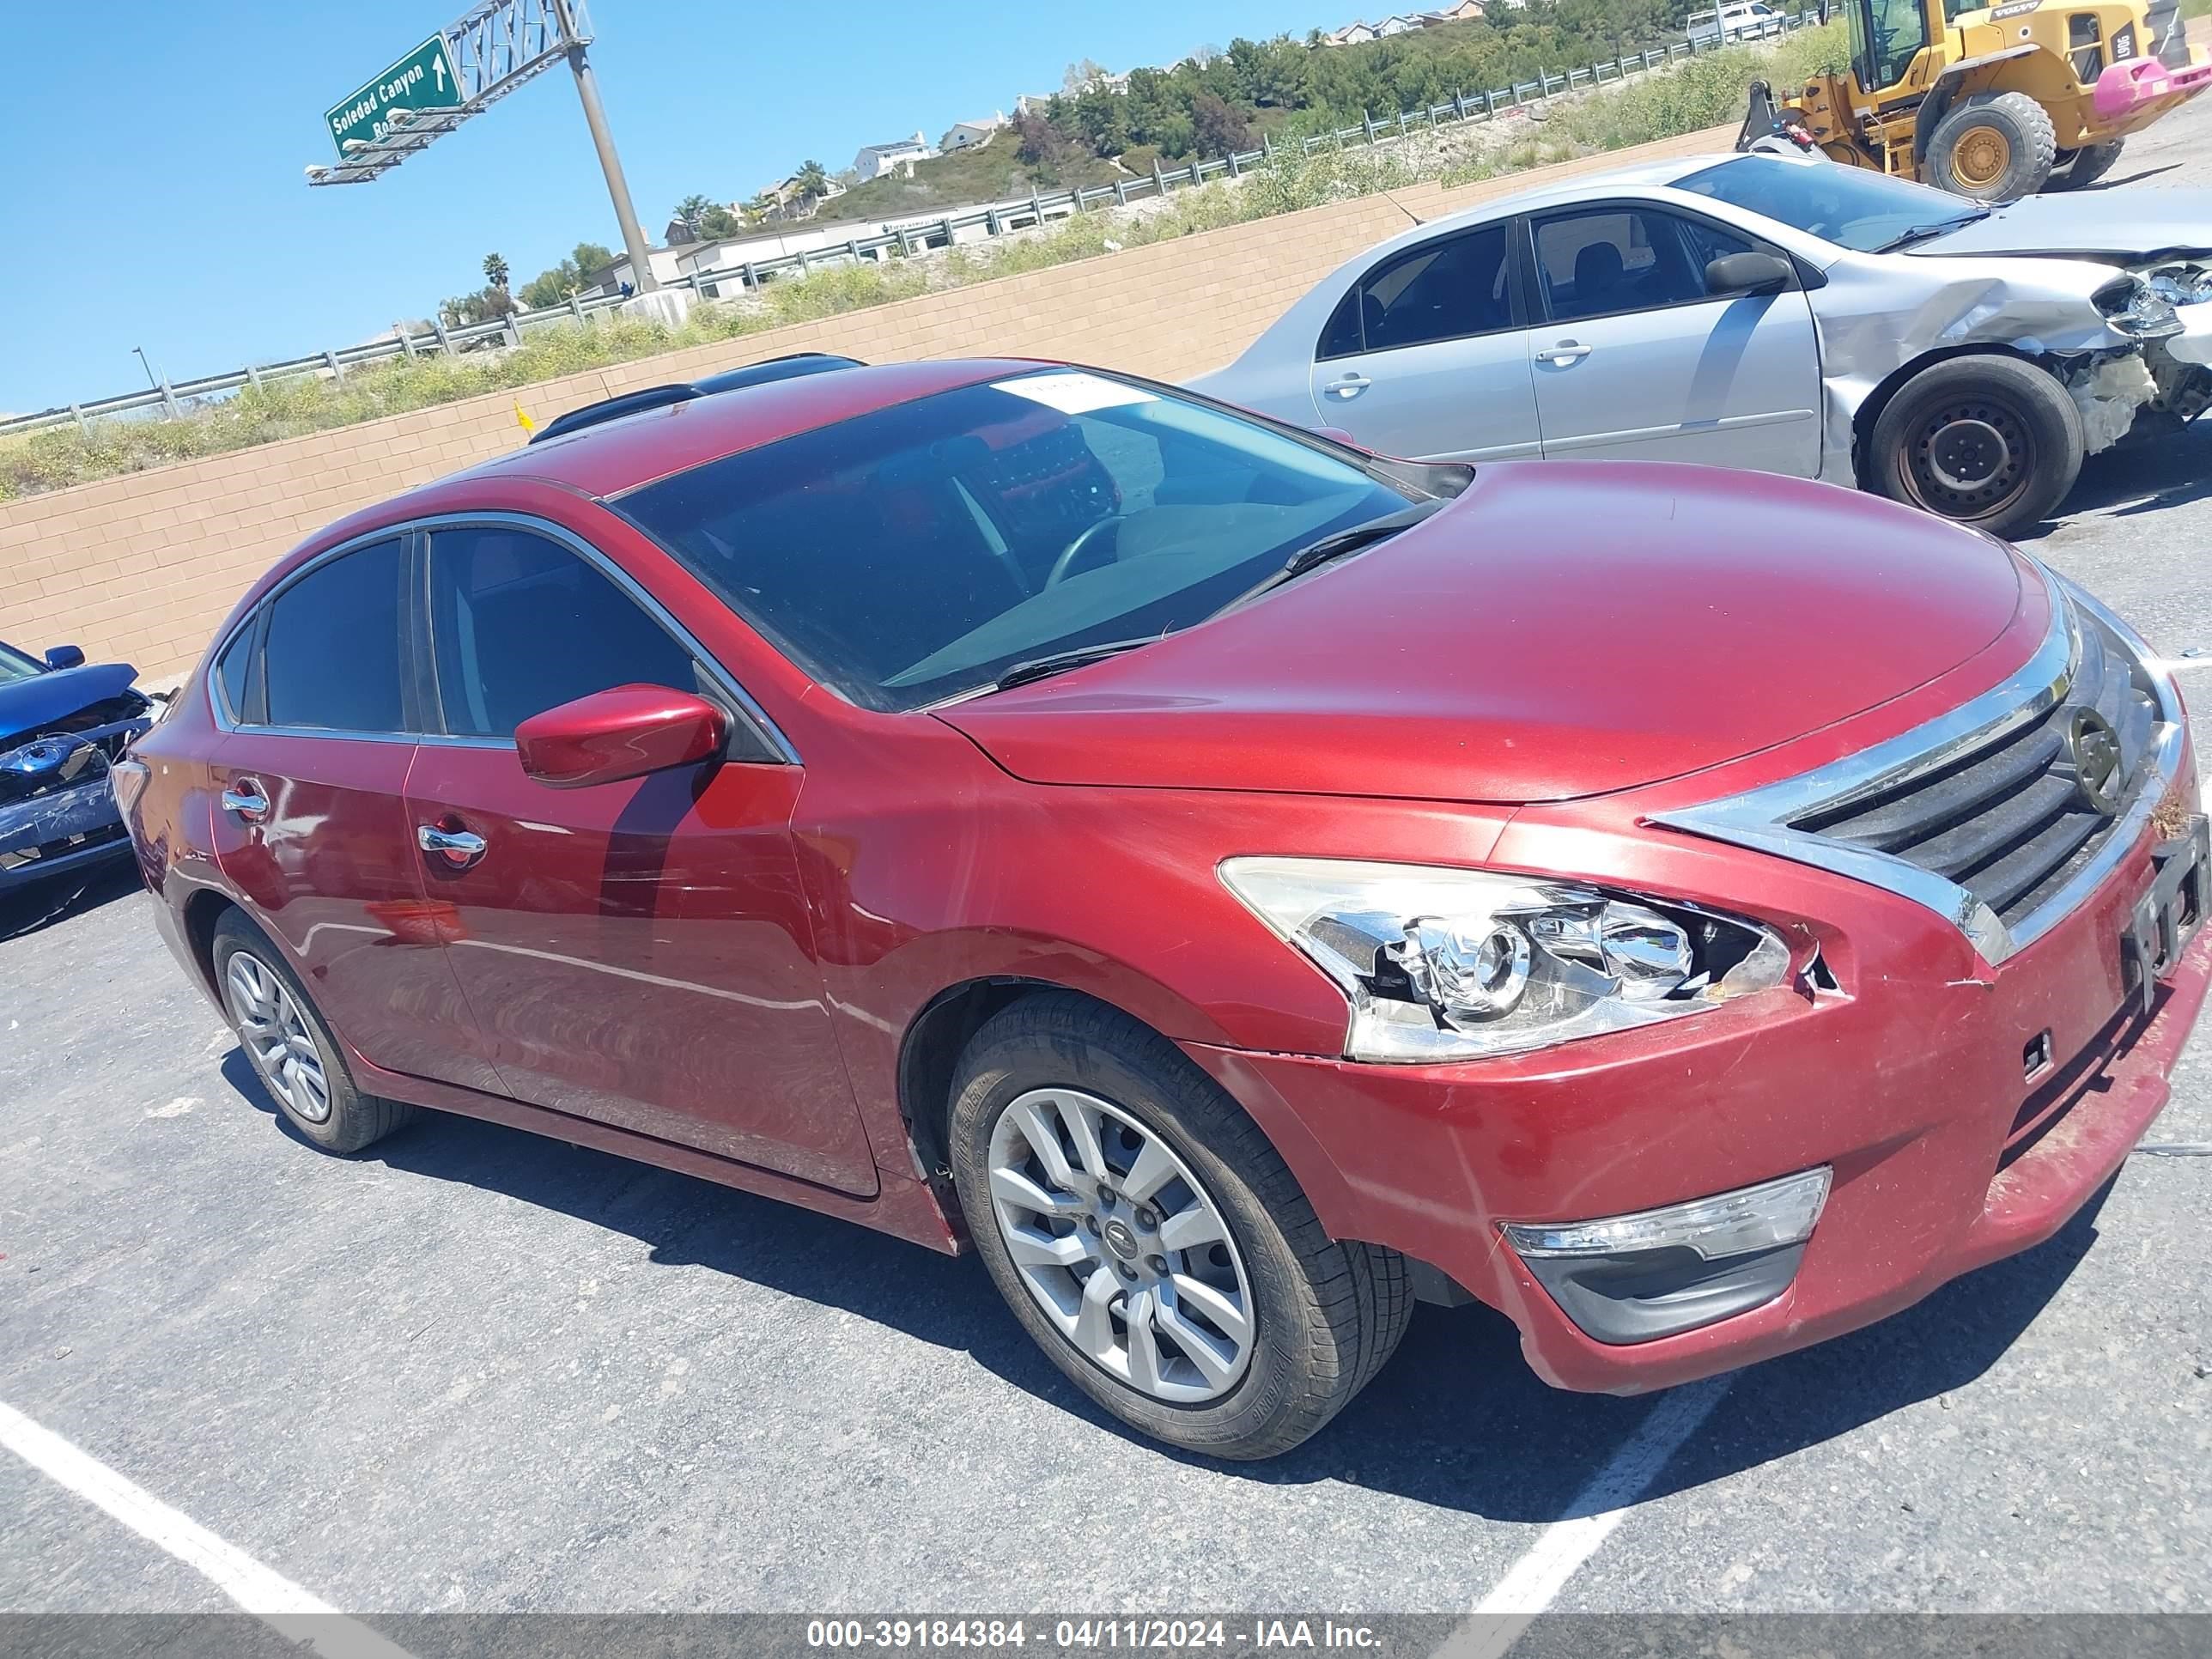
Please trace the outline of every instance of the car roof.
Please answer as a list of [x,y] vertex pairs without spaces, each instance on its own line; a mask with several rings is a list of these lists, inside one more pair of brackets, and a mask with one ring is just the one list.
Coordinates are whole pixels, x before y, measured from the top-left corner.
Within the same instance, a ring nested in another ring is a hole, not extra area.
[[1462,224],[1473,225],[1544,208],[1603,198],[1626,187],[1667,186],[1712,166],[1737,158],[1734,152],[1708,152],[1649,161],[1589,173],[1565,181],[1492,198],[1466,210],[1428,222],[1420,228],[1431,232]]
[[531,436],[530,443],[542,443],[586,427],[679,402],[808,374],[860,366],[858,360],[836,355],[812,351],[790,354],[688,381],[665,384],[628,392],[563,412]]
[[1036,360],[1002,358],[950,360],[849,367],[689,399],[589,425],[493,459],[456,476],[475,478],[498,477],[537,479],[604,499],[715,459],[935,393],[1049,366]]

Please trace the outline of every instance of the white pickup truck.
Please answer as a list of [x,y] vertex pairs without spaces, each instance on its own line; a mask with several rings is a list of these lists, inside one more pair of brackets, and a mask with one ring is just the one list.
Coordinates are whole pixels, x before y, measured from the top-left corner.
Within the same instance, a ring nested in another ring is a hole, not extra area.
[[1717,42],[1759,38],[1780,32],[1785,27],[1784,13],[1762,0],[1739,0],[1738,3],[1723,4],[1718,9],[1691,13],[1686,21],[1688,38],[1693,45],[1703,46]]

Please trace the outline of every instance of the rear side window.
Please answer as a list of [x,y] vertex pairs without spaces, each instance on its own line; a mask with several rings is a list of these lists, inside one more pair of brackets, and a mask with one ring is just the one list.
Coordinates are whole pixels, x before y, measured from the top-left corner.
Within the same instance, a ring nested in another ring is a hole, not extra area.
[[488,526],[434,531],[430,537],[430,627],[445,731],[454,735],[508,738],[521,721],[558,705],[612,687],[639,683],[696,691],[696,676],[690,653],[624,591],[586,561],[545,538],[525,531]]
[[398,538],[353,551],[318,566],[280,592],[268,607],[264,663],[268,722],[275,726],[370,732],[401,732],[407,728],[401,688],[401,625],[404,559],[403,543]]
[[217,662],[216,672],[225,708],[233,720],[241,723],[262,723],[266,718],[262,704],[261,655],[258,646],[263,620],[258,613],[240,628]]
[[1507,225],[1498,224],[1428,242],[1401,252],[1368,272],[1333,314],[1316,352],[1321,360],[1487,334],[1515,327]]

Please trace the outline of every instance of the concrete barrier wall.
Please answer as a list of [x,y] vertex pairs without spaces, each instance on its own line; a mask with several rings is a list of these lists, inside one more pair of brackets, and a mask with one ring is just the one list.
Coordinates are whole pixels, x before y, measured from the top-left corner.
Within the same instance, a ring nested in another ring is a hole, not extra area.
[[152,680],[189,669],[236,598],[254,578],[304,536],[352,511],[517,446],[516,403],[538,421],[616,393],[805,349],[835,350],[872,362],[972,355],[1058,356],[1176,381],[1228,362],[1314,282],[1364,247],[1420,222],[1539,183],[1637,160],[1727,149],[1733,131],[1719,129],[1452,191],[1421,185],[629,363],[265,446],[0,503],[0,636],[34,652],[58,643],[80,643],[93,660],[131,660]]

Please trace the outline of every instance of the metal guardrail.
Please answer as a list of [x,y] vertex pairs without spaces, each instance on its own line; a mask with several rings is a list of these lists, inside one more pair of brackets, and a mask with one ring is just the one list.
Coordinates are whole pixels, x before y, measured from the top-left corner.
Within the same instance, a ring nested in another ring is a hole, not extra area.
[[[718,296],[724,287],[753,290],[782,276],[895,255],[901,258],[957,243],[959,231],[982,228],[990,237],[1109,205],[1116,207],[1270,166],[1291,147],[1263,141],[1261,149],[1138,175],[1109,184],[1034,195],[1030,198],[787,255],[691,273],[660,285]],[[386,360],[470,349],[494,342],[517,346],[525,330],[550,324],[578,323],[626,302],[624,295],[574,296],[559,307],[519,310],[502,319],[452,329],[435,320],[420,334],[396,327],[392,337],[184,381],[0,421],[0,437],[73,423],[88,436],[94,420],[136,415],[178,419],[191,404],[309,374],[342,382],[350,368]],[[1304,137],[1297,155],[1394,142],[1436,127],[1510,118],[1562,94],[1604,84],[1715,50],[1787,33],[1819,21],[1808,8],[1751,28],[1732,27],[1727,38],[1692,39],[1555,73],[1544,70],[1535,81],[1454,99],[1380,120],[1367,115],[1360,125]]]

